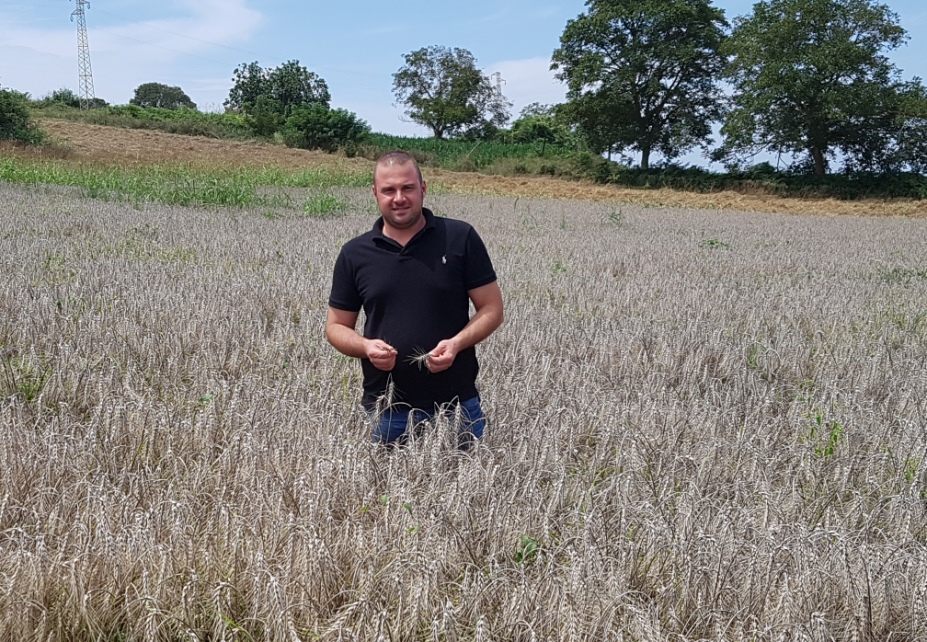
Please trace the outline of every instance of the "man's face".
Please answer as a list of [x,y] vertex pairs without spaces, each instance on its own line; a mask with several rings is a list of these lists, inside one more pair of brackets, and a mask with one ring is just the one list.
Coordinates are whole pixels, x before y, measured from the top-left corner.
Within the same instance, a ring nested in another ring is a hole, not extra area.
[[410,162],[405,164],[392,164],[376,166],[373,190],[377,200],[379,210],[383,217],[386,225],[398,230],[413,228],[421,223],[423,201],[426,190],[425,182],[421,180],[414,164]]

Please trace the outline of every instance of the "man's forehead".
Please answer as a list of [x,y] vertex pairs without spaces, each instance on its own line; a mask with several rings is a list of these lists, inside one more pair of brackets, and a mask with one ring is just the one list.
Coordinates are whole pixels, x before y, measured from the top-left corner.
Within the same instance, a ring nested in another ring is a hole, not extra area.
[[418,184],[420,180],[414,165],[408,164],[377,165],[374,175],[375,181],[402,184]]

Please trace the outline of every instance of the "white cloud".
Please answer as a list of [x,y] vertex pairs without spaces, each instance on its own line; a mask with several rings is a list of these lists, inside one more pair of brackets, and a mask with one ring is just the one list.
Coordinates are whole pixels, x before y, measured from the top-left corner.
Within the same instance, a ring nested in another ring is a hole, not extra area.
[[517,117],[521,109],[531,103],[558,104],[565,101],[566,87],[556,79],[550,68],[550,58],[532,58],[530,59],[503,61],[492,64],[486,71],[490,75],[498,72],[503,80],[502,93],[513,105],[512,111],[513,117]]
[[160,55],[169,58],[212,50],[216,47],[248,40],[263,20],[262,14],[247,7],[244,0],[188,0],[182,3],[188,15],[170,18],[126,23],[122,26],[98,30],[91,44],[93,49],[102,51],[123,52],[127,49],[150,51],[153,46],[160,50]]
[[[134,21],[124,15],[111,15],[104,8],[87,12],[88,34],[96,95],[114,103],[127,103],[135,87],[144,82],[162,82],[187,88],[186,83],[213,85],[212,81],[199,81],[193,67],[210,66],[209,75],[215,77],[218,68],[225,72],[222,95],[226,94],[234,64],[230,65],[228,46],[248,40],[264,19],[260,12],[249,8],[245,0],[184,0],[178,3],[173,17]],[[3,85],[40,96],[64,86],[77,90],[77,42],[76,25],[66,23],[67,27],[7,29],[0,37],[0,81]],[[234,61],[241,57],[240,51],[233,55]]]

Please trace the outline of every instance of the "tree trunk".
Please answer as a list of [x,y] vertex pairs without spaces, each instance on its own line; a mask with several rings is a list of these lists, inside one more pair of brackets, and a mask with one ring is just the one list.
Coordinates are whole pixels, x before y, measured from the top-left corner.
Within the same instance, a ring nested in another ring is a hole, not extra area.
[[651,150],[649,146],[642,146],[641,151],[642,156],[641,157],[640,166],[642,170],[649,170],[649,159]]
[[827,167],[823,151],[822,149],[816,146],[812,146],[810,151],[813,160],[814,170],[814,176],[822,176],[826,174]]

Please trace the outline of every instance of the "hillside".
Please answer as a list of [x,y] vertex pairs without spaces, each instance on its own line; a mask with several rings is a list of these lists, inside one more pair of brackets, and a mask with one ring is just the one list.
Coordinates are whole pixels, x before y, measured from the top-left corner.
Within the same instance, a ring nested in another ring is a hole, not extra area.
[[[180,135],[148,130],[116,128],[62,120],[41,120],[41,126],[57,144],[53,152],[42,152],[68,161],[109,165],[188,164],[216,167],[272,167],[293,170],[322,165],[335,165],[353,171],[373,169],[371,161],[290,148],[268,143],[232,141]],[[658,207],[693,207],[702,209],[834,215],[927,217],[927,201],[887,200],[844,201],[829,199],[802,200],[727,192],[704,194],[661,189],[643,190],[542,177],[516,177],[458,173],[425,167],[424,171],[432,189],[456,193],[617,202]],[[6,148],[4,153],[27,154],[36,153]]]

